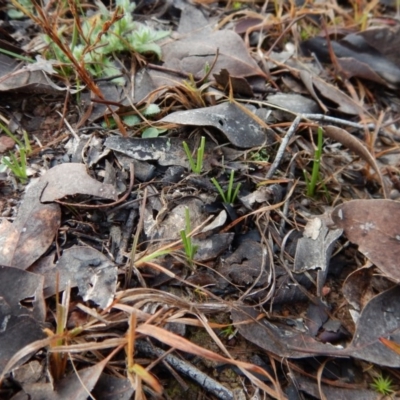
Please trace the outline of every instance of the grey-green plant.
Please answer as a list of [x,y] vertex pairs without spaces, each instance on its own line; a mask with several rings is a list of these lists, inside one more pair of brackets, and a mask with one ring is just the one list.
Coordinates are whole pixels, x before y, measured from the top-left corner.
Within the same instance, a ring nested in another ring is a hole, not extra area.
[[320,165],[322,153],[323,141],[323,131],[321,127],[318,127],[317,134],[317,147],[314,153],[313,165],[312,169],[311,178],[309,178],[306,171],[303,171],[305,177],[307,188],[307,195],[310,197],[314,197],[317,184],[320,182]]
[[194,257],[197,251],[198,247],[198,246],[194,245],[192,241],[192,239],[189,235],[191,231],[190,215],[189,210],[186,206],[185,211],[185,229],[180,231],[181,236],[184,249],[187,260],[190,266],[193,266]]
[[205,137],[201,137],[201,140],[200,145],[197,150],[197,154],[196,161],[195,161],[187,144],[185,141],[182,144],[189,161],[190,167],[193,173],[200,174],[202,170],[203,166],[203,161],[205,149]]
[[[161,30],[157,31],[145,25],[139,24],[133,20],[133,12],[136,4],[128,0],[116,0],[115,9],[111,12],[101,1],[96,0],[95,3],[99,11],[96,15],[90,18],[83,17],[80,28],[74,24],[72,39],[67,39],[64,35],[65,28],[61,27],[59,34],[60,39],[66,44],[70,41],[68,45],[75,59],[84,63],[86,69],[95,77],[100,78],[118,76],[120,71],[111,56],[118,53],[133,51],[140,53],[152,53],[161,59],[161,48],[156,42],[169,35],[169,31]],[[68,66],[71,62],[66,55],[46,34],[44,38],[53,52],[56,59]],[[64,74],[69,74],[73,71],[72,67],[63,67]],[[123,84],[125,80],[116,77],[112,82]],[[109,21],[114,21],[112,25],[105,29]]]
[[[10,19],[20,19],[26,16],[25,15],[22,11],[21,11],[15,8],[12,4],[8,3],[7,6],[6,10],[7,14]],[[34,12],[34,8],[31,0],[18,0],[23,7],[30,12]]]
[[239,181],[234,190],[234,171],[232,168],[230,175],[228,186],[228,187],[225,193],[218,181],[214,178],[211,179],[211,181],[214,185],[218,191],[222,198],[224,203],[233,204],[235,201],[240,189],[241,185]]

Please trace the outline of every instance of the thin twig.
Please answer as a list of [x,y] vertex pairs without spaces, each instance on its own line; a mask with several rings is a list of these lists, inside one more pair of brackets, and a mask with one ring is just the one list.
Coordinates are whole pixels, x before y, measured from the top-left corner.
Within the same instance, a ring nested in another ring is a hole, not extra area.
[[[234,398],[233,393],[225,387],[196,368],[192,365],[171,354],[167,354],[163,359],[180,372],[191,378],[206,390],[214,395],[219,399],[224,400],[233,400]],[[159,357],[164,355],[164,351],[151,345],[145,341],[140,340],[136,342],[136,348],[147,355],[150,355]]]
[[273,178],[272,177],[279,166],[282,159],[287,146],[289,142],[296,130],[302,118],[302,116],[298,115],[295,119],[287,132],[280,145],[278,151],[274,160],[269,170],[266,175],[265,179],[268,179]]
[[329,116],[322,114],[309,114],[305,113],[307,114],[299,114],[299,116],[305,119],[314,120],[322,122],[326,122],[335,123],[341,125],[352,127],[359,129],[364,129],[365,127],[369,129],[370,130],[374,130],[376,129],[376,125],[372,123],[368,124],[363,124],[350,121],[334,117]]

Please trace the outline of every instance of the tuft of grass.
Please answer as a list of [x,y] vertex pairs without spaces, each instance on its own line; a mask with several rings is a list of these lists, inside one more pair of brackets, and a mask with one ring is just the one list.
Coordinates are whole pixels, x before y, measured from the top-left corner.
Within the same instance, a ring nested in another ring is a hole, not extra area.
[[317,143],[317,147],[314,154],[313,166],[312,171],[311,178],[309,179],[306,171],[304,170],[304,174],[306,182],[307,188],[307,196],[314,197],[317,184],[320,182],[320,163],[322,154],[323,140],[323,131],[320,126],[317,131],[318,135]]
[[389,395],[394,392],[392,381],[390,378],[379,375],[380,376],[376,377],[370,387],[380,394],[385,395]]
[[16,177],[23,184],[27,183],[28,176],[27,178],[26,161],[26,153],[25,149],[19,149],[19,159],[12,153],[10,153],[9,157],[2,157],[0,163],[7,167]]
[[195,161],[186,142],[184,140],[183,145],[184,149],[189,161],[189,162],[192,172],[199,174],[201,173],[203,166],[203,161],[205,149],[205,137],[201,137],[201,142],[199,147],[197,150],[197,160]]
[[212,178],[211,181],[214,185],[218,191],[222,198],[224,203],[232,204],[235,201],[242,183],[238,183],[235,188],[236,189],[233,189],[234,183],[234,170],[231,170],[228,186],[227,190],[225,193],[222,188],[218,182],[215,178]]
[[189,235],[191,231],[190,217],[189,210],[186,206],[185,213],[185,229],[180,232],[184,249],[187,259],[188,262],[190,266],[193,266],[194,257],[197,251],[198,247],[198,246],[193,245],[192,240],[192,239]]
[[228,339],[229,340],[233,338],[235,336],[238,331],[233,325],[229,325],[227,326],[221,330],[220,335]]
[[28,135],[26,131],[23,131],[24,143],[20,140],[4,125],[0,121],[0,130],[5,132],[7,136],[14,140],[19,150],[19,157],[12,153],[7,156],[2,157],[0,161],[0,170],[8,168],[16,177],[21,183],[25,184],[27,181],[27,156],[32,150],[30,144]]

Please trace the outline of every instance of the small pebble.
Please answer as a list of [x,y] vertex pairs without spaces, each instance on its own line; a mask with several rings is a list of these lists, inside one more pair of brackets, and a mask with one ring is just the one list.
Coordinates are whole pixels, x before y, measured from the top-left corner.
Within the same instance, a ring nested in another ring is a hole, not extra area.
[[390,196],[389,194],[390,199],[395,200],[399,199],[400,197],[400,192],[396,189],[392,189],[390,192]]

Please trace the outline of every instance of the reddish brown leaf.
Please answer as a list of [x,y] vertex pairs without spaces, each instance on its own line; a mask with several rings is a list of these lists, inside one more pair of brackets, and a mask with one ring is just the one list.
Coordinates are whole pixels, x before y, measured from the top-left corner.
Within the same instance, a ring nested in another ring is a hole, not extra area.
[[360,251],[384,273],[396,281],[400,282],[400,270],[398,267],[398,261],[400,257],[400,228],[398,222],[400,215],[400,203],[395,201],[387,200],[354,200],[343,204],[335,208],[332,214],[332,218],[337,226],[343,228],[345,234],[350,241],[358,245]]
[[0,135],[0,154],[3,153],[4,153],[13,148],[15,144],[14,140],[8,136],[4,135]]

